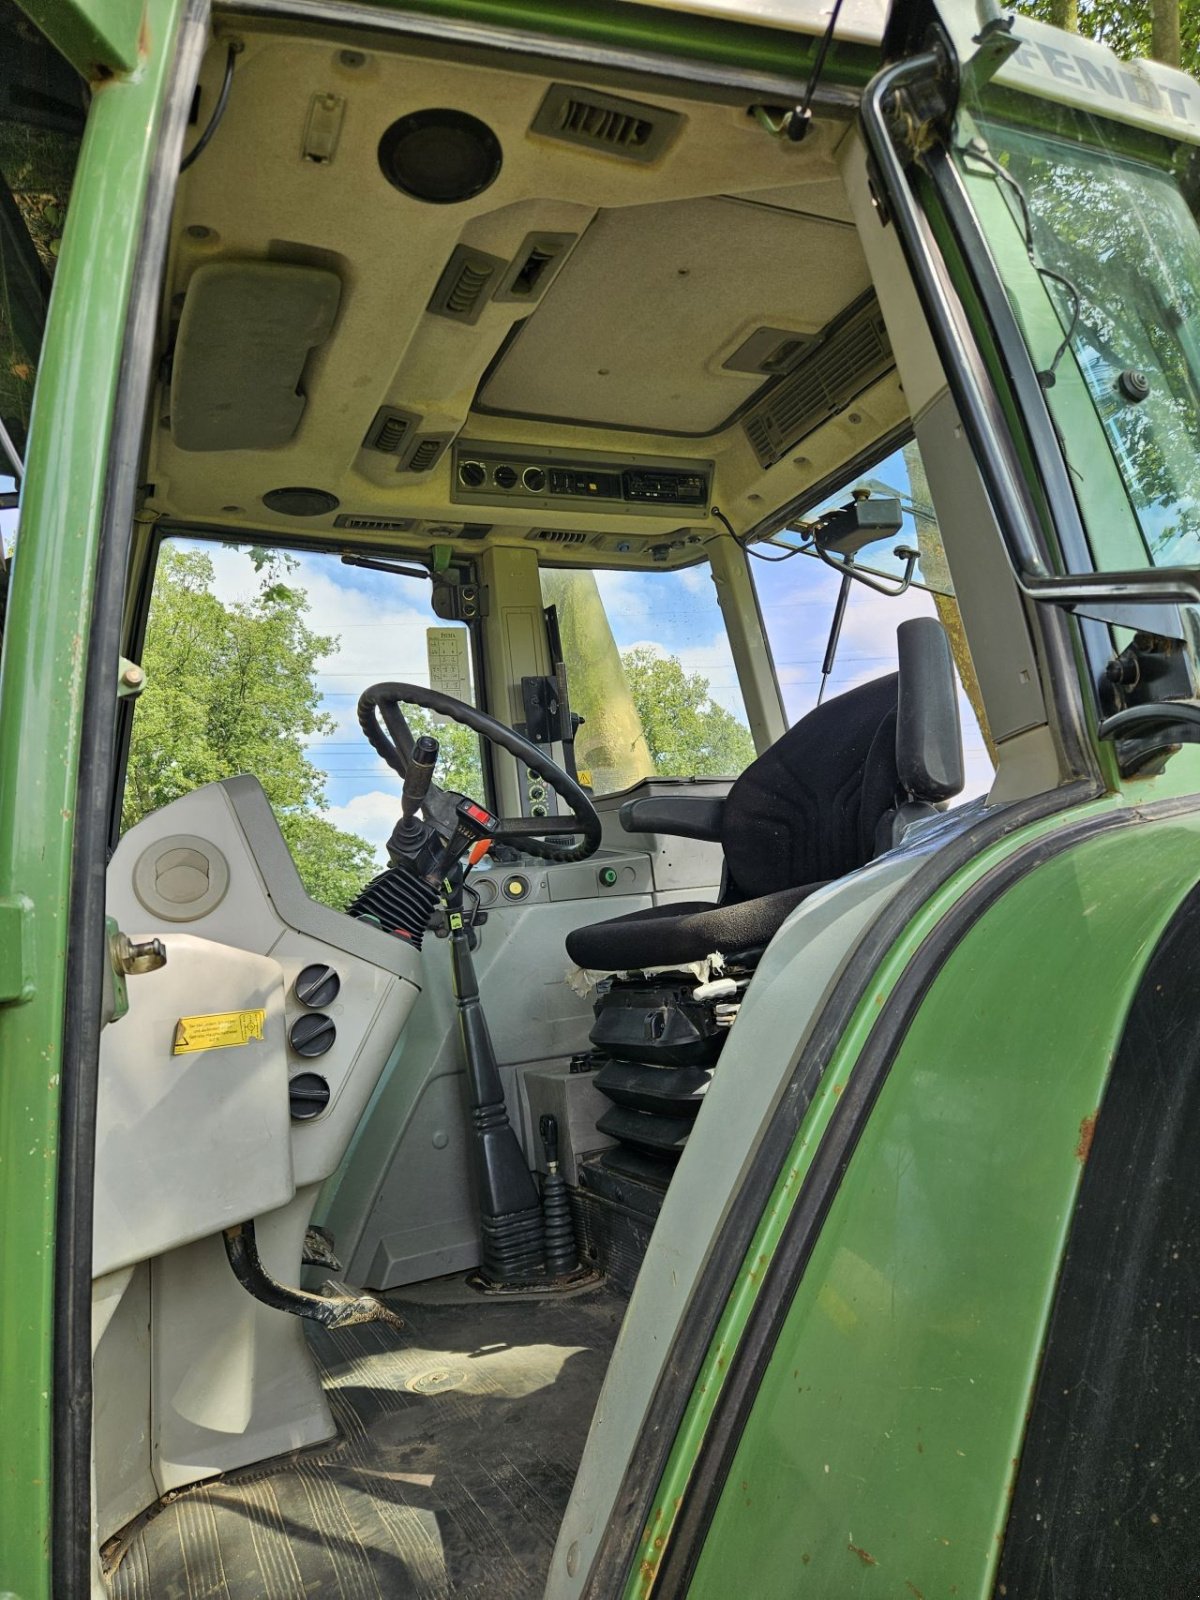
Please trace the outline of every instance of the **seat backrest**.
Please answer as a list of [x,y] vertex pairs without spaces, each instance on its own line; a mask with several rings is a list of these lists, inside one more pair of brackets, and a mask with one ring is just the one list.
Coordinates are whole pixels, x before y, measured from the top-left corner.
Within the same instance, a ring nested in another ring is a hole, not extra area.
[[813,709],[745,770],[730,790],[722,816],[722,841],[729,875],[724,900],[747,898],[838,878],[865,865],[876,854],[893,846],[906,821],[931,813],[963,787],[963,761],[954,662],[944,627],[934,617],[920,617],[901,622],[897,633],[899,672],[858,686]]
[[891,674],[840,694],[807,714],[744,771],[728,793],[722,820],[722,840],[730,880],[724,899],[756,897],[791,887],[835,879],[865,865],[874,854],[876,826],[902,794],[896,759],[898,674]]

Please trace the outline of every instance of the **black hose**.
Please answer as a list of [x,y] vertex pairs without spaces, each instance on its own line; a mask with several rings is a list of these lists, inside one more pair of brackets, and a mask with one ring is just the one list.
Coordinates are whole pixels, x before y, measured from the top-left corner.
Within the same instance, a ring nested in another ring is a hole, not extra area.
[[193,164],[207,147],[218,128],[225,112],[231,88],[236,56],[242,48],[240,43],[232,42],[229,46],[223,79],[212,115],[207,125],[196,143],[182,161],[179,169],[181,174]]

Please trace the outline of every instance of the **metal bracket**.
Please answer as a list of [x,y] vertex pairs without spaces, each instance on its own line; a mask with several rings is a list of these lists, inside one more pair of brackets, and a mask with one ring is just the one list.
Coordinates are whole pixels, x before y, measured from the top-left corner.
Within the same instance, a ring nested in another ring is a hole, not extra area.
[[0,1004],[22,1004],[33,998],[35,991],[32,936],[33,902],[23,894],[0,897]]
[[140,665],[121,656],[119,663],[118,685],[117,692],[119,699],[137,697],[145,686],[146,678],[144,670]]
[[403,1320],[374,1295],[356,1292],[336,1281],[326,1283],[329,1294],[314,1294],[281,1284],[265,1270],[258,1253],[254,1221],[250,1220],[224,1230],[223,1235],[227,1257],[237,1279],[253,1297],[272,1308],[315,1321],[328,1328],[337,1328],[379,1320],[399,1330],[405,1327]]

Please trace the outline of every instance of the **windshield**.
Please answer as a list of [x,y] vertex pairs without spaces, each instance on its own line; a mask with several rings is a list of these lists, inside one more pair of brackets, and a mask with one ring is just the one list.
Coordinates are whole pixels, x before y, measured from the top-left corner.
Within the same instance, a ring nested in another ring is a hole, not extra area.
[[1200,233],[1196,218],[1196,151],[1056,107],[1040,108],[1055,124],[1050,132],[1019,128],[988,113],[963,119],[958,154],[961,170],[1005,282],[1061,437],[1098,567],[1196,564],[1200,559]]
[[735,778],[756,756],[712,569],[704,562],[678,572],[541,569],[543,601],[557,610],[572,710],[584,718],[576,736],[575,751],[581,779],[600,794],[621,790],[649,776]]

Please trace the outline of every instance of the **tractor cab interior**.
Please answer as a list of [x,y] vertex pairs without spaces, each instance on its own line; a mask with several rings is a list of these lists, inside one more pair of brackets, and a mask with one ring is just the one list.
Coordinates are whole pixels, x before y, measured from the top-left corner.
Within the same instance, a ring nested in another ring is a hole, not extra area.
[[[132,1598],[329,1592],[512,1597],[577,1591],[599,1539],[597,1519],[694,1276],[825,990],[875,912],[970,809],[1054,787],[1066,771],[1036,670],[1039,622],[1014,591],[975,468],[898,252],[874,205],[852,88],[825,83],[802,142],[779,136],[782,86],[549,56],[540,49],[318,21],[238,15],[217,19],[187,131],[160,305],[124,647],[145,685],[126,700],[107,911],[130,953],[101,1046],[94,1259],[95,1519],[98,1591]],[[846,45],[842,68],[878,52]]]

